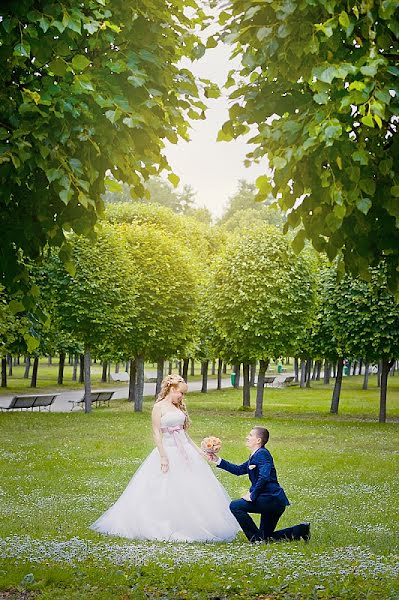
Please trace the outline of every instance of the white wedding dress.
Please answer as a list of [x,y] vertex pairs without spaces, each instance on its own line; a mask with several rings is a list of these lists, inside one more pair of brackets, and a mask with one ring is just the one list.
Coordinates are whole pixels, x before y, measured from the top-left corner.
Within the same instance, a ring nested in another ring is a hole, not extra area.
[[198,541],[231,541],[240,529],[229,509],[230,498],[213,473],[211,468],[199,454],[189,441],[183,428],[185,414],[177,409],[167,413],[161,417],[161,428],[163,432],[163,445],[169,460],[169,469],[165,474],[160,467],[160,457],[157,447],[153,450],[134,475],[125,490],[113,506],[106,511],[91,527],[96,531],[132,539],[193,542]]

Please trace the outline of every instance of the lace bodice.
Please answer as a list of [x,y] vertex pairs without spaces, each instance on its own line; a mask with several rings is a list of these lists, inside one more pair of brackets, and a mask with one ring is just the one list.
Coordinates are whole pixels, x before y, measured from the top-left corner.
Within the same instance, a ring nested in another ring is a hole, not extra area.
[[179,409],[175,410],[171,410],[165,413],[161,418],[161,427],[173,427],[179,425],[183,426],[185,421],[185,414]]

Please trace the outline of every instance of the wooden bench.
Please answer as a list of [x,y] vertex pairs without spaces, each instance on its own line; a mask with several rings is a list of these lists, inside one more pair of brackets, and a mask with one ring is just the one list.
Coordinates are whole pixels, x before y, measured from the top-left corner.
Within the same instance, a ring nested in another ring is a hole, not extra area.
[[[106,403],[109,407],[109,403],[113,396],[115,392],[113,391],[91,391],[91,403],[97,407],[102,403]],[[84,406],[84,400],[85,398],[83,393],[83,396],[77,400],[68,400],[72,404],[71,411],[76,407],[80,406],[82,409]]]
[[36,395],[32,395],[14,396],[11,400],[9,405],[0,407],[0,411],[7,410],[18,410],[16,409],[25,410],[38,408],[40,413],[41,408],[48,409],[46,410],[51,411],[51,407],[56,397],[60,394],[40,394]]
[[293,376],[285,376],[284,378],[279,381],[278,382],[279,387],[282,387],[290,385],[293,381],[294,383],[295,377]]
[[276,378],[276,376],[265,376],[264,379],[264,386],[273,386],[273,384]]
[[129,382],[130,377],[129,373],[125,372],[121,372],[117,373],[111,373],[111,379],[114,381]]

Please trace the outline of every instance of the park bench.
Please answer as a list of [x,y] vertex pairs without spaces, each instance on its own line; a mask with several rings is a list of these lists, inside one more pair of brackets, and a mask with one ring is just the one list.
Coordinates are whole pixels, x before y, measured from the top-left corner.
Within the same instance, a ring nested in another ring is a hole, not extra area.
[[265,376],[264,379],[264,386],[273,386],[273,384],[276,378],[276,376]]
[[130,375],[126,372],[119,372],[117,373],[111,373],[111,379],[114,381],[129,382]]
[[[107,403],[108,407],[110,402],[115,392],[113,391],[91,391],[91,403],[95,405],[96,407],[103,403]],[[71,411],[76,407],[80,406],[82,409],[84,406],[84,393],[83,396],[77,400],[68,400],[72,404]]]
[[40,394],[36,395],[30,395],[14,396],[11,400],[9,405],[0,407],[0,411],[7,410],[18,410],[16,409],[25,410],[38,408],[40,413],[41,408],[48,409],[46,410],[51,411],[51,407],[56,397],[60,394]]
[[295,377],[293,376],[285,376],[284,378],[278,381],[278,386],[280,387],[284,387],[290,385],[293,381],[294,383]]

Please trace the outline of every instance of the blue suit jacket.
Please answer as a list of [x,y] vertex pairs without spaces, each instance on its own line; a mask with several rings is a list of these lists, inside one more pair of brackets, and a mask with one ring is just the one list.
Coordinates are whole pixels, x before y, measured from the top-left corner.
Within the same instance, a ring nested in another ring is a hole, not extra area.
[[257,499],[275,499],[284,506],[289,505],[289,501],[283,489],[279,484],[277,479],[277,475],[272,456],[266,448],[261,447],[245,462],[240,465],[236,465],[223,459],[217,466],[237,476],[248,474],[251,483],[250,492],[251,499],[254,503]]

